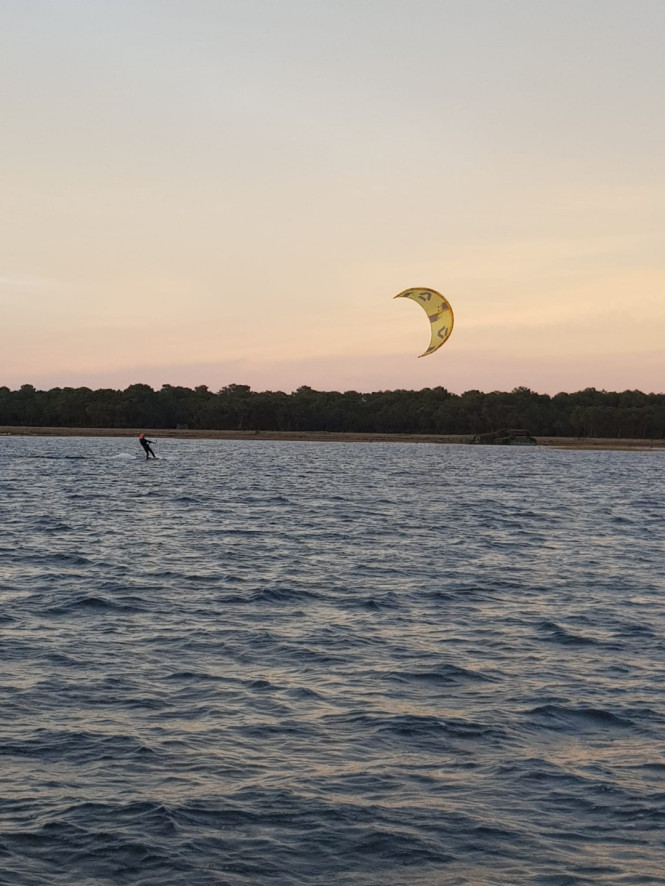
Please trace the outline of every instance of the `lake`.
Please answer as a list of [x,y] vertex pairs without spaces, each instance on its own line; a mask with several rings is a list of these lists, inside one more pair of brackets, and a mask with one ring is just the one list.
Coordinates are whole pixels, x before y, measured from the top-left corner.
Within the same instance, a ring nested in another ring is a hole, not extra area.
[[359,886],[548,886],[665,884],[665,462],[663,452],[559,451],[552,449],[394,443],[156,440],[157,460],[146,461],[135,438],[1,437],[0,442],[0,885],[5,886],[222,886],[336,884]]

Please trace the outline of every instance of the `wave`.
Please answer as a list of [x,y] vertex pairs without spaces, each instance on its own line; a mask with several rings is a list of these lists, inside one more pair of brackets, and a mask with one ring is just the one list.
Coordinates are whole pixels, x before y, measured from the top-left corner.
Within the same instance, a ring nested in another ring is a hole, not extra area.
[[441,686],[461,685],[470,682],[495,682],[499,679],[493,675],[449,664],[445,664],[433,669],[420,671],[394,670],[389,672],[384,676],[388,680],[408,684],[421,684]]
[[620,715],[606,709],[590,707],[577,707],[558,704],[546,704],[537,706],[526,712],[532,721],[555,726],[558,730],[579,732],[581,729],[586,731],[607,730],[621,730],[634,728],[635,724],[629,717]]
[[577,646],[595,646],[599,645],[599,640],[593,637],[570,631],[554,622],[548,621],[543,621],[536,627],[545,638],[557,643],[564,645]]
[[116,598],[85,593],[74,594],[68,600],[45,606],[43,610],[44,615],[53,616],[66,616],[80,612],[87,612],[101,615],[112,612],[123,613],[140,613],[148,611],[148,607],[140,598],[127,596]]

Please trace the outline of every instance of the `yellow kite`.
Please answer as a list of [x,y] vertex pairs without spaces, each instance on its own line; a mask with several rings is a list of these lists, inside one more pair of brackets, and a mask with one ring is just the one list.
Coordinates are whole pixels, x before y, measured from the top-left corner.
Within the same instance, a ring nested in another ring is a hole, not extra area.
[[421,288],[414,288],[403,291],[394,298],[409,298],[421,305],[425,311],[431,324],[431,339],[430,344],[426,351],[419,356],[425,356],[433,353],[444,344],[452,332],[454,321],[453,311],[449,303],[436,290]]

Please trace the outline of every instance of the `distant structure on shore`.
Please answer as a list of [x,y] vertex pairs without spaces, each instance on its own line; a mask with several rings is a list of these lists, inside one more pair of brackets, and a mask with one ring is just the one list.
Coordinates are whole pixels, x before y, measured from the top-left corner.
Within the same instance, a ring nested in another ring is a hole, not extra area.
[[476,435],[469,441],[473,444],[494,445],[531,446],[538,445],[537,441],[527,430],[521,429],[500,429],[496,431]]

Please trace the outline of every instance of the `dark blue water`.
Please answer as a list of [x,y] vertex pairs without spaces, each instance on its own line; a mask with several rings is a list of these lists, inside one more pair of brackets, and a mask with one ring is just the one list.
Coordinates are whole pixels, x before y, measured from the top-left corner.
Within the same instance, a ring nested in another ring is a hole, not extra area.
[[157,441],[158,461],[146,462],[135,439],[0,438],[0,883],[4,886],[331,884],[422,886],[548,884],[665,884],[665,460],[662,452],[567,452],[544,449],[389,444]]

